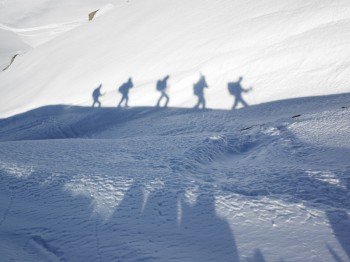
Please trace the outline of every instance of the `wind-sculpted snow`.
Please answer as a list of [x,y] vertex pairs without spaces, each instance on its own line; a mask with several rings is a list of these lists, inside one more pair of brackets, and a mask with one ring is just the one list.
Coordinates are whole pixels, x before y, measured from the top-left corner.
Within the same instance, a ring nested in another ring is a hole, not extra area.
[[[14,54],[19,54],[8,69],[0,74],[0,261],[228,261],[241,262],[290,261],[350,261],[350,91],[349,86],[350,64],[350,0],[260,0],[129,0],[125,1],[69,0],[54,1],[42,0],[0,0],[0,65],[5,65]],[[87,14],[99,9],[93,21],[87,21]]]
[[[138,108],[123,109],[111,108],[90,108],[63,106],[44,107],[0,121],[0,251],[5,260],[52,261],[145,261],[306,261],[347,261],[349,257],[349,211],[350,151],[347,131],[350,127],[348,106],[349,94],[280,101],[233,111],[209,110]],[[332,147],[329,136],[336,142]]]

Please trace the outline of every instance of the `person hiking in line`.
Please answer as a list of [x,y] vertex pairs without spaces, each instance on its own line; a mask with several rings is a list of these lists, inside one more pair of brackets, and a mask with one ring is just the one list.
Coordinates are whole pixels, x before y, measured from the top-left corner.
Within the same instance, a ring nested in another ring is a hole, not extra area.
[[200,107],[202,104],[202,109],[205,109],[206,107],[206,102],[204,96],[204,88],[208,88],[208,86],[206,82],[205,76],[203,75],[202,74],[198,82],[193,85],[194,95],[196,95],[198,97],[198,101],[196,105],[193,107],[196,109]]
[[98,107],[101,107],[101,102],[99,101],[99,97],[103,96],[104,94],[101,93],[102,84],[101,84],[95,89],[94,90],[92,94],[93,100],[92,108],[93,106],[94,108],[96,103]]
[[242,83],[243,77],[239,77],[238,81],[236,82],[234,82],[228,83],[228,89],[230,94],[234,96],[234,103],[232,109],[236,109],[236,108],[240,102],[243,106],[243,107],[247,107],[248,105],[242,97],[242,93],[247,93],[251,91],[252,90],[252,86],[248,89],[246,89],[242,88],[241,81]]
[[156,89],[161,92],[161,94],[160,98],[159,98],[156,106],[159,107],[160,107],[160,104],[163,98],[165,98],[166,101],[164,107],[168,107],[167,106],[169,102],[169,97],[166,92],[167,86],[167,80],[168,80],[170,76],[168,74],[166,77],[161,80],[158,80],[156,85]]
[[131,77],[130,77],[127,82],[123,83],[119,88],[118,90],[122,95],[122,97],[118,105],[118,107],[121,107],[122,104],[125,100],[125,107],[128,107],[129,96],[128,98],[129,91],[133,86],[132,80]]

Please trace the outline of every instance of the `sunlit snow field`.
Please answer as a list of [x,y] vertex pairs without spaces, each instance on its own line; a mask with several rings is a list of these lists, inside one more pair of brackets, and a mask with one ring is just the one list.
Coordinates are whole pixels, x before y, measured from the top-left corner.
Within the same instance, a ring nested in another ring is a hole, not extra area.
[[[347,0],[325,1],[274,0],[254,1],[208,0],[50,1],[0,0],[0,66],[6,66],[13,55],[19,53],[11,66],[0,74],[0,261],[242,261],[253,262],[278,261],[350,261],[350,87],[348,77],[350,73],[350,5]],[[243,88],[250,89],[242,97],[248,107],[231,110],[234,99],[227,90],[227,84],[241,77]],[[192,88],[200,76],[204,75],[209,87],[204,91],[207,109],[193,109],[197,101]],[[155,107],[160,94],[155,87],[157,80],[169,75],[169,108]],[[130,107],[116,108],[121,96],[117,88],[131,76],[135,86],[130,92]],[[101,108],[92,108],[92,91],[102,83]],[[101,12],[93,21],[87,21],[88,13],[100,8]]]

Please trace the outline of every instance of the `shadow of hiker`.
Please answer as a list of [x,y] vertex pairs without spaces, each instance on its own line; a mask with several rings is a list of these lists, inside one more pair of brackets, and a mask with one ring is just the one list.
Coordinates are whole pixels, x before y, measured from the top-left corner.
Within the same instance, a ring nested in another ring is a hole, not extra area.
[[168,80],[170,76],[168,75],[162,79],[157,81],[156,87],[157,91],[161,92],[161,95],[157,102],[156,107],[160,107],[160,104],[163,98],[165,98],[165,102],[164,107],[168,107],[167,106],[169,102],[169,97],[167,93],[166,94],[167,84],[167,80]]
[[251,258],[247,258],[247,262],[266,262],[266,261],[260,249],[256,249],[254,252],[253,257]]
[[96,103],[98,107],[101,107],[101,102],[99,100],[100,97],[104,95],[104,94],[101,93],[102,84],[101,84],[95,89],[94,90],[92,94],[93,102],[92,107],[96,107],[95,106]]
[[192,249],[194,261],[239,261],[239,257],[237,248],[233,233],[227,221],[216,214],[215,207],[215,199],[213,192],[209,191],[203,192],[198,196],[196,204],[192,206],[183,202],[182,205],[182,218],[180,226],[181,232],[185,237],[183,245],[188,246]]
[[347,255],[350,260],[350,220],[349,216],[345,211],[341,210],[337,210],[335,211],[327,211],[326,213],[333,230],[333,232],[338,241]]
[[342,258],[338,255],[336,251],[328,244],[326,244],[326,246],[328,250],[332,256],[334,260],[334,261],[339,262],[343,262]]
[[122,95],[122,97],[118,105],[118,107],[121,107],[123,102],[125,101],[124,107],[128,107],[129,96],[129,92],[132,87],[134,86],[132,80],[132,78],[130,77],[127,82],[123,83],[118,89],[118,90]]
[[113,224],[114,237],[111,237],[118,248],[118,255],[115,259],[123,261],[133,261],[146,258],[153,260],[168,261],[174,259],[181,261],[239,261],[238,253],[233,234],[227,222],[216,215],[214,197],[211,192],[206,192],[199,195],[197,203],[192,206],[182,200],[181,188],[176,185],[176,191],[174,186],[165,184],[163,188],[148,193],[148,197],[145,197],[145,189],[139,184],[134,184],[128,191],[109,222]]
[[196,82],[193,86],[194,95],[198,97],[198,101],[194,108],[197,109],[201,106],[202,106],[202,110],[206,108],[206,103],[204,95],[204,88],[208,88],[208,84],[207,83],[204,75],[201,75],[200,78],[197,83]]
[[229,82],[228,85],[228,90],[230,94],[234,96],[234,103],[232,109],[236,109],[239,103],[240,103],[244,106],[242,107],[246,107],[248,106],[247,102],[243,99],[242,94],[243,93],[247,93],[251,91],[252,90],[252,86],[248,89],[244,89],[241,84],[243,77],[239,77],[238,81],[236,82]]

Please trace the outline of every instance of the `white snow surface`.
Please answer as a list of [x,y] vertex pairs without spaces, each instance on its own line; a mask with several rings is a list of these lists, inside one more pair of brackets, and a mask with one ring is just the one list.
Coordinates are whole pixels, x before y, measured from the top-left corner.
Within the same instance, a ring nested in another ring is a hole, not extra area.
[[[0,41],[0,55],[24,51],[7,70],[0,74],[0,261],[220,261],[249,262],[282,261],[350,261],[350,93],[348,77],[350,72],[350,2],[343,0],[304,1],[298,0],[236,0],[175,0],[84,1],[14,0],[0,0]],[[236,110],[228,110],[234,101],[227,91],[227,83],[235,80],[243,76],[243,86],[254,90],[243,95],[249,106]],[[192,109],[196,101],[192,87],[201,74],[205,75],[209,86],[205,93],[208,110]],[[156,81],[169,74],[169,108],[154,107],[160,94],[155,89]],[[116,88],[131,76],[136,87],[130,90],[130,108],[115,108],[120,96]],[[102,82],[102,108],[91,108],[91,93]],[[87,13],[102,8],[94,21],[87,22]]]
[[232,111],[142,107],[125,109],[66,106],[47,106],[0,121],[0,252],[5,261],[215,261],[350,261],[350,204],[349,200],[350,170],[350,127],[349,94],[279,101]]
[[62,0],[58,1],[38,0],[0,0],[0,70],[4,68],[8,65],[14,54],[22,54],[48,41],[53,39],[59,35],[72,29],[88,21],[88,14],[93,11],[100,9],[99,15],[104,13],[108,10],[111,10],[113,6],[112,2],[118,3],[116,0],[90,0],[86,1],[80,0]]
[[[155,89],[155,82],[166,75],[170,75],[170,106],[183,107],[193,107],[195,100],[191,86],[198,79],[200,72],[206,76],[209,87],[206,93],[208,107],[226,109],[231,107],[233,101],[227,91],[227,82],[237,80],[238,76],[243,76],[243,86],[255,88],[246,97],[248,104],[255,104],[282,99],[349,92],[350,56],[350,2],[346,0],[305,1],[297,0],[265,0],[261,1],[203,0],[136,0],[115,2],[115,8],[90,23],[83,23],[74,29],[62,34],[19,57],[10,69],[0,74],[0,95],[5,102],[0,104],[0,117],[4,117],[49,104],[59,104],[90,105],[92,90],[101,83],[106,94],[102,100],[104,106],[115,106],[119,97],[117,87],[132,76],[135,86],[130,95],[132,106],[154,106],[158,95]],[[44,15],[43,20],[54,24],[59,12],[55,8],[52,17]],[[26,25],[36,25],[29,20]]]

